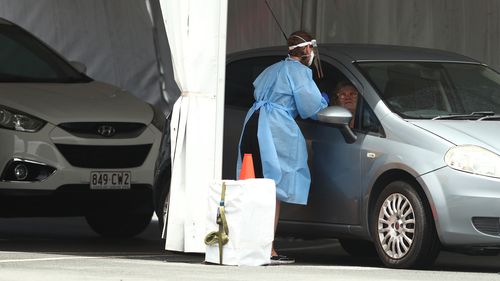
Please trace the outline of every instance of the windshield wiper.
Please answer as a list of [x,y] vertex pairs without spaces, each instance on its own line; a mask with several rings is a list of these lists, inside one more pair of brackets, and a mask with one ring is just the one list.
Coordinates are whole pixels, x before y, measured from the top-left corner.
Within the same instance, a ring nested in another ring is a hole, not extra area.
[[481,111],[479,112],[473,112],[470,114],[458,114],[442,115],[432,118],[432,120],[444,120],[448,119],[452,120],[456,119],[463,120],[467,120],[474,119],[483,118],[491,116],[495,116],[495,113],[491,111]]

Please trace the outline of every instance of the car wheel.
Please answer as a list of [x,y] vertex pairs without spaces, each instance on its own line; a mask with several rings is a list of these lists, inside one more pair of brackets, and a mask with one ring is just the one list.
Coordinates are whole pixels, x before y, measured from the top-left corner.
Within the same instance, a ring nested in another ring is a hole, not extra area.
[[339,239],[340,244],[345,251],[350,255],[354,257],[376,257],[377,253],[373,243],[369,241],[353,239]]
[[394,181],[386,186],[378,197],[372,217],[371,226],[373,240],[379,257],[386,266],[394,268],[413,268],[424,267],[432,264],[439,253],[440,243],[436,233],[431,210],[413,185],[404,181]]
[[150,223],[152,216],[152,211],[151,213],[137,214],[125,214],[121,213],[103,214],[94,214],[85,216],[87,222],[92,229],[97,233],[105,237],[124,238],[132,237],[142,232]]

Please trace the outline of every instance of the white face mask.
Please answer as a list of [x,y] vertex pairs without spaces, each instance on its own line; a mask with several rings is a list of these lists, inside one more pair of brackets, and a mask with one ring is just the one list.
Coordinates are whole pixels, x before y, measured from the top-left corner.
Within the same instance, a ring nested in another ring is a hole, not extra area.
[[310,55],[309,56],[308,66],[311,66],[313,62],[315,54],[315,53],[311,51]]

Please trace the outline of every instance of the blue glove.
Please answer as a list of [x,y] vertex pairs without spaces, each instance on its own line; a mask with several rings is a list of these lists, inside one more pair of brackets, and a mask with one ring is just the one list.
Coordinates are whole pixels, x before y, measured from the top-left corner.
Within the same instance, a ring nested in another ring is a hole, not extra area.
[[321,92],[322,97],[324,98],[327,104],[329,104],[330,99],[329,99],[328,95],[324,92]]

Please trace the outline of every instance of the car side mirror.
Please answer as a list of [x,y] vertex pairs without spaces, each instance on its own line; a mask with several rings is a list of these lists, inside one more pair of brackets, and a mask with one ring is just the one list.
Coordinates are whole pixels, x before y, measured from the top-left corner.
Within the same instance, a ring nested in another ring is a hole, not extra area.
[[71,61],[70,63],[78,72],[83,73],[85,74],[87,69],[86,65],[80,62],[76,61]]
[[358,137],[354,133],[349,126],[349,123],[352,118],[351,112],[343,107],[337,106],[330,106],[317,113],[317,116],[319,121],[334,125],[334,126],[339,128],[344,138],[347,143],[354,143]]

